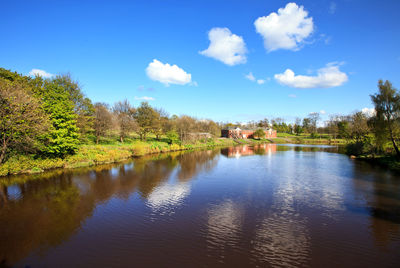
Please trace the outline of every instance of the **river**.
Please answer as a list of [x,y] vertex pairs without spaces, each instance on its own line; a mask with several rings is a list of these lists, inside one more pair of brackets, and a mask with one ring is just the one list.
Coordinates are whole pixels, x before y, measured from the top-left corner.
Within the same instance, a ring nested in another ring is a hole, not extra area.
[[398,175],[367,163],[350,159],[336,148],[327,146],[307,146],[266,144],[258,146],[243,146],[221,149],[153,155],[130,160],[124,163],[72,170],[58,170],[36,175],[17,176],[11,179],[17,183],[0,183],[0,267],[400,267],[400,179]]

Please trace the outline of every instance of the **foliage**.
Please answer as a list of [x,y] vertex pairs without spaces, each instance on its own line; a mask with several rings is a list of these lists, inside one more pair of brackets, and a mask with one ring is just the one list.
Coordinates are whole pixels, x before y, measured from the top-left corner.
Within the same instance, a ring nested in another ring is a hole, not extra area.
[[167,132],[166,135],[169,141],[169,144],[180,144],[179,136],[177,132],[173,130],[171,130]]
[[11,148],[19,152],[36,152],[40,147],[39,136],[43,135],[49,126],[48,118],[43,111],[38,100],[34,98],[30,92],[25,91],[19,83],[12,83],[0,77],[0,136],[1,140],[0,165],[4,160],[7,153]]
[[50,80],[45,81],[43,86],[38,94],[41,98],[43,102],[43,109],[49,116],[52,125],[49,132],[44,136],[46,144],[44,152],[50,155],[60,157],[64,157],[69,154],[73,154],[77,151],[79,142],[79,129],[77,126],[77,116],[74,112],[74,104],[70,99],[69,93],[60,85]]
[[258,138],[258,139],[266,137],[265,136],[265,131],[262,129],[261,128],[257,129],[254,133],[253,136]]
[[66,74],[62,75],[58,75],[51,81],[55,84],[62,87],[68,94],[70,100],[73,102],[74,106],[73,110],[77,116],[77,125],[80,131],[82,138],[86,134],[92,131],[95,110],[91,100],[84,95],[80,86],[79,83],[73,80],[72,79],[70,74]]
[[[400,151],[397,144],[400,138],[400,95],[397,91],[392,85],[389,81],[385,81],[379,80],[378,85],[379,93],[370,96],[374,104],[376,113],[375,120],[375,126],[376,130],[375,133],[380,132],[384,134],[376,135],[377,139],[384,139],[386,135],[389,137],[395,150],[397,157],[400,158]],[[379,143],[383,143],[380,140]]]
[[[152,130],[162,128],[160,122],[160,114],[155,111],[147,102],[142,102],[140,106],[141,107],[138,107],[134,115],[134,117],[137,123],[138,127],[138,131],[141,140],[146,140],[146,137]],[[161,126],[156,126],[156,125],[160,125]]]

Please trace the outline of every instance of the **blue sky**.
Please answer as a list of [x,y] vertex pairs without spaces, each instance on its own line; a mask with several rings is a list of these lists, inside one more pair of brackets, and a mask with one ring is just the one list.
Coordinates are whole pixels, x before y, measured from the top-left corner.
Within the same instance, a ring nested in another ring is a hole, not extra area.
[[296,116],[303,117],[310,113],[323,111],[323,117],[327,118],[331,114],[344,114],[372,106],[369,95],[377,92],[377,79],[387,79],[400,89],[400,24],[397,14],[400,9],[400,1],[330,0],[313,1],[221,0],[174,1],[170,0],[124,1],[15,1],[3,1],[0,10],[0,26],[2,30],[0,46],[0,66],[28,75],[34,68],[52,74],[70,72],[81,84],[86,95],[93,100],[110,103],[126,98],[137,106],[143,97],[147,97],[151,105],[163,108],[172,114],[184,114],[221,121],[240,121],[257,120],[267,117],[283,117],[290,121]]

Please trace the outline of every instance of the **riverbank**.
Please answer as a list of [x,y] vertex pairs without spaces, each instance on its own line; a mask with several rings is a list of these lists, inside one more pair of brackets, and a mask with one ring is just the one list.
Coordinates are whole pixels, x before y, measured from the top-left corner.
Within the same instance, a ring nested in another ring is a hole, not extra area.
[[142,141],[136,140],[129,143],[124,143],[93,145],[81,145],[77,153],[65,158],[37,158],[33,155],[17,155],[12,157],[0,166],[0,176],[14,175],[27,173],[31,174],[45,172],[43,171],[59,168],[67,169],[93,166],[103,164],[119,162],[130,158],[135,157],[158,153],[217,147],[226,147],[241,144],[251,144],[268,143],[268,140],[243,140],[237,141],[230,139],[219,138],[217,139],[212,139],[202,142],[189,143],[181,145],[177,144],[169,144],[163,141]]
[[395,156],[381,155],[378,156],[374,155],[361,155],[359,156],[351,156],[351,158],[358,160],[364,161],[370,163],[370,164],[379,166],[395,172],[400,174],[400,162]]
[[312,137],[308,134],[304,134],[296,135],[284,133],[278,133],[276,138],[272,138],[271,141],[275,143],[286,144],[298,144],[319,145],[345,145],[346,143],[347,142],[343,139],[333,139],[328,135],[324,135],[322,134],[317,137]]

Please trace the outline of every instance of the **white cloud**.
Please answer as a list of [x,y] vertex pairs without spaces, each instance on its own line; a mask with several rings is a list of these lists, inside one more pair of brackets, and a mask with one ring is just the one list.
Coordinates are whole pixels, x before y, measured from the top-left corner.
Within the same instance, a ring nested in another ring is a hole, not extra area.
[[288,96],[291,98],[296,98],[298,97],[294,94],[289,94]]
[[252,73],[251,71],[249,74],[245,76],[248,80],[253,81],[257,80],[256,79]]
[[257,81],[257,85],[258,83],[260,85],[265,83],[265,80],[263,79],[258,79]]
[[320,112],[318,112],[322,115],[325,115],[326,113],[326,111],[324,110],[320,110]]
[[291,69],[287,69],[284,73],[280,74],[275,74],[275,78],[280,84],[296,88],[326,88],[339,86],[346,82],[348,78],[347,74],[339,70],[339,65],[336,63],[331,63],[326,65],[326,67],[319,69],[316,76],[296,75]]
[[260,85],[261,85],[270,80],[270,78],[268,77],[264,79],[257,79],[252,73],[251,71],[249,74],[245,75],[245,78],[251,81],[255,82]]
[[254,23],[257,32],[263,37],[265,49],[269,52],[280,49],[298,50],[306,38],[310,36],[314,29],[312,17],[308,17],[308,12],[304,10],[304,6],[299,6],[295,3],[288,3],[285,7],[278,9],[278,13],[272,12],[267,16],[258,18]]
[[38,69],[32,69],[29,73],[29,75],[34,76],[40,76],[44,78],[50,78],[55,75],[46,72],[46,71]]
[[154,59],[148,66],[146,69],[147,76],[154,81],[158,81],[162,83],[167,86],[171,84],[185,85],[191,82],[191,74],[186,73],[183,69],[180,68],[176,65],[164,64],[156,59]]
[[369,117],[371,117],[375,115],[376,114],[376,110],[373,108],[364,108],[360,111],[362,111],[362,113]]
[[242,37],[231,33],[231,31],[227,28],[213,28],[209,31],[208,35],[210,42],[209,47],[205,50],[198,52],[202,55],[213,58],[231,66],[239,64],[246,63],[247,59],[246,56],[247,50],[246,45]]
[[146,96],[139,97],[135,96],[134,99],[137,100],[153,101],[155,100],[155,98]]
[[152,209],[156,211],[158,210],[173,209],[180,205],[184,199],[188,196],[191,190],[189,184],[180,183],[175,185],[169,184],[164,184],[160,186],[155,188],[154,190],[149,196],[147,200],[148,204]]
[[329,6],[329,12],[330,14],[334,14],[336,11],[337,6],[335,2],[331,2]]

